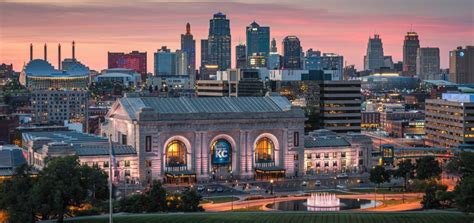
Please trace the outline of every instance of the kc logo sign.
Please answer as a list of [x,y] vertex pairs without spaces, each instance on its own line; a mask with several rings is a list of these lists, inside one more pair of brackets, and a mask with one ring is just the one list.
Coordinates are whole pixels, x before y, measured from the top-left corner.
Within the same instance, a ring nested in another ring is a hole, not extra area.
[[214,145],[212,157],[212,163],[215,165],[224,165],[230,163],[231,146],[230,145],[226,140],[218,140]]

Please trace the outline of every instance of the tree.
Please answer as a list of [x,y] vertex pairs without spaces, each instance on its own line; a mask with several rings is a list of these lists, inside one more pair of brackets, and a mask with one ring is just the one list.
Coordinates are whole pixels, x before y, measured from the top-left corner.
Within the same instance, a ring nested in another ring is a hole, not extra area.
[[470,152],[462,152],[459,157],[459,168],[461,176],[461,180],[456,187],[454,191],[455,195],[455,202],[459,209],[465,212],[474,212],[474,153]]
[[151,187],[145,194],[150,202],[147,205],[146,211],[149,212],[158,212],[165,211],[167,210],[166,199],[166,190],[164,189],[159,181],[153,181]]
[[200,212],[205,210],[201,207],[199,205],[203,197],[194,190],[190,190],[185,192],[184,192],[181,198],[181,207],[182,211],[187,212]]
[[394,171],[394,176],[397,178],[404,178],[404,187],[406,190],[407,184],[407,180],[411,178],[413,178],[414,174],[415,167],[412,163],[410,159],[405,159],[407,160],[404,160],[398,164],[398,168]]
[[430,179],[429,181],[428,179],[428,184],[425,189],[425,194],[422,199],[421,203],[424,209],[432,209],[441,208],[442,206],[442,200],[445,202],[443,199],[446,199],[446,194],[447,186],[440,184],[434,179]]
[[100,201],[107,200],[108,198],[108,175],[101,169],[96,165],[94,165],[91,167],[87,165],[82,165],[80,170],[85,182],[86,189],[88,190],[88,201],[93,204]]
[[26,164],[20,166],[15,169],[15,172],[11,179],[5,180],[0,186],[0,209],[4,209],[8,212],[9,222],[35,222],[36,218],[35,219],[36,206],[33,202],[31,198],[35,194],[32,194],[31,189],[34,184],[34,180],[31,176],[31,169]]
[[81,166],[77,156],[68,156],[64,157],[55,157],[46,160],[46,165],[39,175],[38,180],[33,189],[34,195],[33,197],[38,205],[39,213],[45,217],[56,217],[58,222],[63,222],[65,214],[70,213],[69,206],[81,207],[86,201],[91,200],[91,195],[96,196],[104,192],[102,188],[106,187],[106,181],[103,180],[103,175],[98,168],[90,168]]
[[386,182],[390,182],[390,173],[382,166],[375,166],[372,170],[371,168],[369,180],[379,186],[381,184]]
[[440,166],[437,160],[434,159],[434,157],[425,157],[418,159],[416,163],[416,178],[419,179],[423,180],[431,178],[439,178],[441,174],[442,171]]

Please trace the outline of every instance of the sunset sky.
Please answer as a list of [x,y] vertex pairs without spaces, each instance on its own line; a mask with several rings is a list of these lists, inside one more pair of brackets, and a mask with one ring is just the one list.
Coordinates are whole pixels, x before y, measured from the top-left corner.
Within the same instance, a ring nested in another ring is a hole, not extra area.
[[[65,1],[44,0],[40,1],[28,0],[0,0],[0,63],[13,63],[15,70],[19,71],[25,62],[29,61],[29,44],[34,43],[34,58],[43,58],[43,44],[48,43],[48,59],[57,67],[57,44],[62,43],[62,58],[71,56],[71,41],[76,40],[76,57],[92,69],[101,70],[107,67],[107,51],[126,51],[139,50],[148,52],[148,71],[153,72],[153,53],[164,44],[173,50],[180,48],[180,34],[184,33],[186,23],[190,21],[192,32],[197,42],[197,67],[200,62],[200,39],[207,38],[209,20],[215,12],[222,11],[231,20],[232,42],[232,54],[237,43],[245,41],[245,27],[255,20],[259,25],[271,26],[271,38],[276,38],[279,50],[281,50],[281,40],[288,35],[295,35],[300,38],[304,51],[310,48],[342,54],[347,64],[355,64],[358,69],[362,69],[368,38],[376,32],[383,40],[385,55],[392,55],[395,62],[401,60],[404,34],[411,28],[419,34],[422,47],[440,47],[442,69],[448,67],[448,52],[456,46],[474,45],[474,0],[293,0],[289,1],[269,0],[209,1],[189,0],[165,0],[113,1],[75,0]],[[235,67],[235,59],[231,63]]]

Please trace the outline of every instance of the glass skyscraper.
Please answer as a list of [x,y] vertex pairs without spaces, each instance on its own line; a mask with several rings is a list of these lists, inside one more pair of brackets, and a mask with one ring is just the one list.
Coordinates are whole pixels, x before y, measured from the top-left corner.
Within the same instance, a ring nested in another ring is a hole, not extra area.
[[196,64],[195,54],[196,44],[192,34],[191,33],[191,28],[189,23],[187,23],[186,28],[186,33],[181,35],[181,50],[187,55],[188,69],[188,73],[189,75],[193,75],[195,74]]
[[219,12],[219,13],[214,14],[213,19],[210,20],[210,23],[208,39],[208,65],[217,65],[219,70],[225,70],[231,67],[231,43],[230,22],[223,13]]
[[373,71],[379,69],[384,66],[384,54],[382,41],[379,35],[375,33],[374,38],[369,38],[366,55],[364,58],[364,70],[369,70]]
[[302,48],[300,44],[300,40],[295,36],[288,36],[284,38],[283,43],[283,68],[286,69],[302,69],[301,57],[302,53]]
[[250,58],[252,56],[262,56],[267,57],[269,53],[270,49],[270,28],[268,27],[261,26],[254,21],[253,23],[246,27],[246,31],[247,53],[247,58]]
[[408,32],[406,36],[405,36],[403,48],[403,74],[406,76],[415,76],[416,74],[416,64],[417,52],[420,47],[420,43],[419,41],[418,34],[415,32]]

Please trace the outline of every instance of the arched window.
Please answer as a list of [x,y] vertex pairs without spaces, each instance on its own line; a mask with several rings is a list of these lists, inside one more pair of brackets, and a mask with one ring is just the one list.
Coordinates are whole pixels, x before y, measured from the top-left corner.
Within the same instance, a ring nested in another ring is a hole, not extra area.
[[173,140],[167,145],[166,152],[166,163],[168,167],[185,166],[186,164],[186,147],[184,143],[178,140]]
[[273,162],[274,143],[268,138],[264,137],[264,138],[259,139],[256,144],[255,153],[256,159],[255,159],[257,163]]

